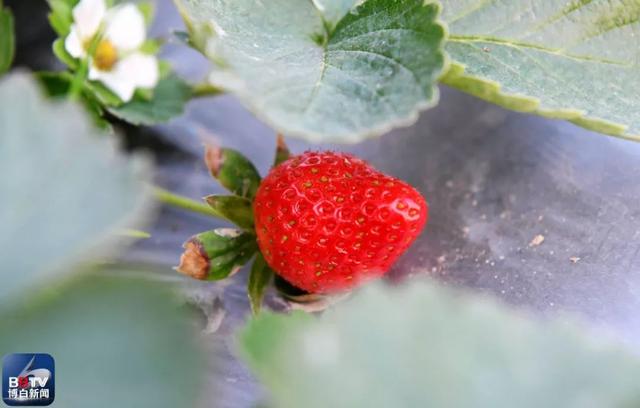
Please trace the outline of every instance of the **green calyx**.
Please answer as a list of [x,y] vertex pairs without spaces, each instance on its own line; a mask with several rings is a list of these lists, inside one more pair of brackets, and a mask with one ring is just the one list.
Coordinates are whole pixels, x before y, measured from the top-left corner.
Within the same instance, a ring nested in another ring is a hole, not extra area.
[[245,198],[252,201],[261,182],[261,178],[255,167],[250,160],[240,153],[232,149],[222,148],[211,146],[207,146],[205,153],[205,162],[212,176],[219,181],[221,185],[237,196]]
[[252,313],[255,315],[259,314],[266,289],[271,282],[275,274],[271,268],[267,264],[261,253],[258,253],[253,263],[248,282],[248,294]]
[[280,134],[278,134],[277,139],[276,148],[276,152],[273,165],[274,167],[278,165],[287,160],[290,156],[290,152],[284,140],[284,137]]
[[211,208],[226,219],[243,229],[253,231],[254,227],[254,219],[253,215],[252,202],[246,198],[234,196],[211,195],[204,198]]
[[180,265],[176,268],[179,272],[199,280],[219,280],[229,277],[239,270],[258,250],[254,234],[229,228],[220,228],[195,235],[182,246],[186,249],[180,258]]

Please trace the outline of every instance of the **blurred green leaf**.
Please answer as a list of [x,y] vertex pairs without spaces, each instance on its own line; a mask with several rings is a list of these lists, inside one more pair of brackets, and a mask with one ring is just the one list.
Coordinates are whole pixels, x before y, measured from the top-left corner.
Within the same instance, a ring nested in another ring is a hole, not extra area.
[[8,8],[3,8],[3,1],[0,0],[0,75],[9,70],[13,60],[15,52],[15,44],[14,21],[12,13]]
[[[87,107],[94,113],[102,114],[102,107],[117,117],[135,125],[150,125],[165,122],[176,116],[182,114],[185,105],[192,95],[190,86],[174,74],[169,73],[160,80],[156,88],[148,90],[144,89],[137,90],[133,100],[124,105],[120,98],[100,82],[94,81],[86,81],[83,85],[83,101],[87,102]],[[55,85],[54,91],[59,91],[66,82],[68,89],[74,77],[67,72],[50,72],[37,74],[50,91],[50,85]],[[57,40],[54,44],[54,50],[60,59],[65,63],[66,55],[63,40]],[[77,61],[72,58],[66,62],[73,70],[73,64],[77,65]],[[54,96],[64,96],[60,93],[49,93]],[[161,63],[162,70],[166,69]],[[100,108],[97,112],[95,108]]]
[[241,346],[246,359],[262,381],[271,391],[273,406],[285,408],[396,407],[445,407],[449,408],[632,407],[640,406],[640,390],[637,385],[640,374],[640,362],[637,357],[604,340],[559,321],[539,322],[522,316],[485,298],[474,297],[440,286],[415,282],[411,286],[399,288],[376,286],[366,289],[318,318],[297,313],[291,316],[264,314],[251,321],[241,337]]
[[[68,95],[69,89],[74,78],[73,74],[68,71],[56,71],[54,72],[42,71],[35,73],[35,76],[43,86],[47,95],[51,97],[65,99]],[[93,120],[93,123],[101,129],[107,130],[111,130],[111,124],[103,118],[103,110],[102,105],[93,91],[87,87],[84,87],[80,101],[90,115]]]
[[3,175],[0,179],[0,257],[4,265],[0,269],[0,303],[16,297],[24,297],[27,289],[48,284],[58,278],[54,272],[62,272],[69,263],[105,255],[105,240],[120,228],[136,227],[150,197],[147,187],[149,168],[147,161],[137,157],[126,159],[118,154],[113,140],[109,135],[95,129],[80,106],[66,102],[52,102],[43,97],[35,80],[25,74],[13,74],[0,81],[0,171]]
[[47,96],[55,98],[60,97],[66,97],[74,75],[68,71],[43,71],[35,73],[35,78],[39,80],[45,91]]
[[51,11],[48,16],[50,24],[59,37],[64,39],[69,33],[73,21],[72,10],[79,0],[47,0]]
[[640,1],[601,1],[583,0],[569,1],[547,0],[476,1],[462,0],[443,0],[443,19],[449,24],[449,37],[445,48],[452,60],[450,70],[443,78],[444,83],[484,99],[514,110],[536,113],[546,117],[569,120],[581,126],[600,132],[640,140],[640,51],[638,36],[640,24]]
[[445,30],[439,21],[440,4],[434,0],[370,0],[363,2],[355,0],[321,0],[307,1],[273,0],[262,2],[251,0],[226,1],[222,0],[176,0],[190,33],[192,42],[216,64],[211,78],[215,85],[233,92],[262,119],[284,134],[300,136],[314,142],[358,142],[369,136],[379,135],[394,127],[413,123],[420,111],[437,103],[436,82],[445,64],[443,48]]
[[[2,331],[0,338],[0,355],[16,352],[44,352],[52,355],[56,365],[56,397],[55,406],[69,408],[92,407],[96,408],[129,407],[192,407],[201,395],[204,363],[196,342],[195,326],[185,308],[181,308],[173,293],[156,283],[146,280],[109,276],[103,272],[99,275],[91,274],[62,285],[56,285],[42,292],[27,291],[22,295],[23,306],[0,312],[0,324]],[[108,271],[116,275],[120,272]]]
[[171,74],[166,77],[161,79],[156,87],[150,100],[145,100],[138,98],[119,106],[112,106],[108,108],[109,112],[121,119],[136,125],[152,125],[169,121],[171,119],[182,114],[186,104],[190,99],[192,95],[190,86],[181,79],[176,74]]

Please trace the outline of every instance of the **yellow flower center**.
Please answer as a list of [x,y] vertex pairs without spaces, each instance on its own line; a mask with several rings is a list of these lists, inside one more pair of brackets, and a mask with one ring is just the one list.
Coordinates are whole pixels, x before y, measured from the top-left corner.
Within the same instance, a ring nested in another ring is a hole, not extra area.
[[98,45],[95,52],[94,57],[94,63],[97,68],[103,71],[110,71],[117,61],[117,51],[113,45],[109,40],[102,40]]

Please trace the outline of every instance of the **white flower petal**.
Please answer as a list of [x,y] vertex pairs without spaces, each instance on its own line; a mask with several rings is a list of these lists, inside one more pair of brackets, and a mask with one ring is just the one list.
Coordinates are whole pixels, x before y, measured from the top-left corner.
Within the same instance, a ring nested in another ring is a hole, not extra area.
[[98,80],[103,72],[99,70],[92,65],[89,66],[88,78],[91,80]]
[[125,76],[131,80],[136,86],[136,88],[153,88],[156,86],[159,79],[159,70],[158,61],[155,56],[148,55],[141,53],[135,53],[126,57],[117,63],[115,70],[119,71],[122,76]]
[[71,30],[69,34],[65,40],[65,48],[68,53],[75,58],[83,58],[86,54],[84,47],[76,29],[75,25],[71,25]]
[[144,43],[146,36],[146,29],[144,17],[138,8],[132,4],[126,4],[115,8],[109,13],[106,23],[105,36],[115,47],[119,51],[123,52],[136,50]]
[[89,72],[89,79],[99,81],[102,83],[119,97],[125,103],[131,100],[134,94],[136,85],[131,79],[118,70],[106,71],[102,71],[92,66]]
[[105,0],[81,0],[74,8],[72,12],[77,32],[81,42],[91,39],[97,32],[106,14],[106,7]]

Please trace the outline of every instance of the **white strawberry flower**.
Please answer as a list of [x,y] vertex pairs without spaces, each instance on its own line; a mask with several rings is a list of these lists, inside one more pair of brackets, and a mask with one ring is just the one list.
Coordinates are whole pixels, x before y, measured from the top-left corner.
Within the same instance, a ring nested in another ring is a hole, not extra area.
[[105,0],[81,0],[73,9],[73,22],[70,33],[65,40],[65,48],[70,55],[76,58],[86,58],[88,51],[96,36],[100,36],[94,54],[90,56],[88,76],[90,80],[99,81],[121,98],[125,102],[130,101],[136,89],[141,88],[151,89],[157,85],[159,78],[159,70],[158,61],[155,56],[143,53],[139,50],[146,40],[146,27],[144,17],[140,10],[133,4],[123,4],[107,10]]

